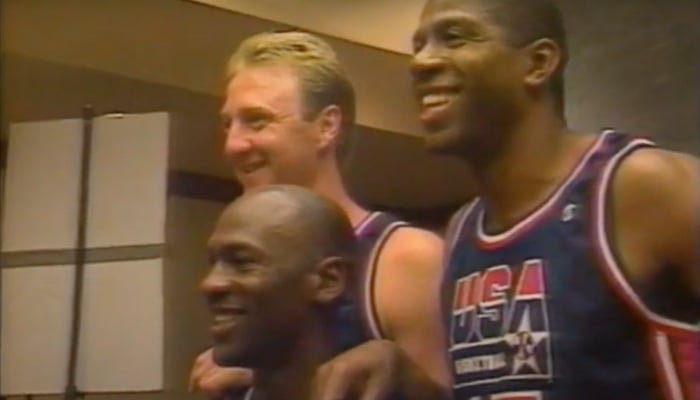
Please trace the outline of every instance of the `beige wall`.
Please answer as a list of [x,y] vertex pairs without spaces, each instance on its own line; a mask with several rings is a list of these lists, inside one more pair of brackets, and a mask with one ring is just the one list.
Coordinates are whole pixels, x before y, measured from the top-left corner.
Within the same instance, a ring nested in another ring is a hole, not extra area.
[[[221,98],[174,87],[142,81],[104,72],[55,63],[12,53],[4,53],[2,59],[3,84],[1,89],[5,120],[10,122],[77,117],[84,103],[92,103],[98,113],[118,110],[130,113],[153,111],[167,111],[172,114],[180,134],[173,138],[171,168],[230,178],[230,174],[221,155],[222,138],[218,114]],[[392,207],[415,208],[455,203],[467,198],[471,191],[467,170],[456,161],[427,154],[423,149],[421,140],[414,136],[396,134],[358,125],[345,175],[346,180],[361,201]]]
[[[93,399],[135,400],[144,399],[163,400],[167,399],[182,400],[197,397],[187,392],[187,379],[192,362],[197,354],[209,346],[208,317],[203,299],[198,289],[198,284],[207,271],[207,261],[206,242],[217,217],[225,205],[220,203],[170,196],[167,201],[166,238],[164,249],[163,276],[164,314],[164,358],[163,362],[164,390],[156,393],[89,394],[86,398]],[[52,400],[62,398],[57,396],[37,396],[33,398]],[[111,322],[117,330],[123,328],[117,319]],[[129,292],[123,293],[124,301],[129,301]],[[109,374],[110,364],[106,364],[104,373]],[[37,355],[27,354],[31,358]]]
[[[220,61],[242,35],[280,24],[214,11],[195,15],[192,8],[170,0],[149,1],[150,8],[140,8],[141,0],[93,2],[34,0],[8,2],[26,10],[26,20],[14,18],[11,28],[26,34],[13,43],[15,53],[3,45],[0,91],[3,135],[8,122],[77,117],[83,104],[90,101],[98,111],[170,111],[177,119],[177,135],[173,137],[171,167],[223,177],[229,176],[221,157],[217,113],[219,102],[215,85]],[[697,131],[700,96],[698,92],[697,25],[697,2],[685,0],[664,3],[665,12],[658,11],[658,0],[602,1],[595,7],[579,0],[561,0],[570,26],[572,57],[568,76],[568,115],[574,126],[590,131],[609,124],[649,135],[672,148],[700,154],[700,136]],[[388,206],[419,207],[455,203],[469,196],[472,190],[466,171],[455,162],[425,155],[417,138],[395,133],[416,129],[406,87],[406,56],[333,39],[360,85],[362,117],[347,179],[359,199]],[[157,394],[91,395],[89,399],[186,399],[185,380],[192,357],[207,344],[206,318],[195,286],[204,272],[204,242],[221,204],[172,197],[169,202],[166,286],[166,392]],[[187,29],[181,20],[169,20],[190,14],[193,21],[212,26],[208,32],[194,30],[180,43],[171,43],[168,36]],[[56,60],[67,58],[56,45],[47,60],[35,57],[47,46],[58,43],[74,46],[76,63],[69,65]],[[101,4],[127,22],[125,11],[141,12],[141,18],[133,24],[97,19],[103,13],[96,4]],[[105,47],[128,25],[133,44],[120,47]],[[142,61],[155,58],[164,64],[158,69],[127,61],[138,58]],[[164,36],[138,37],[150,25],[162,30]],[[89,26],[94,35],[69,35],[71,28]],[[90,56],[90,48],[98,48],[104,56],[99,64]],[[2,41],[7,44],[8,21],[3,20]],[[52,29],[66,34],[52,42]],[[164,52],[153,51],[159,43],[168,43]],[[51,26],[29,23],[25,21],[53,21]],[[61,14],[41,11],[63,6]],[[82,18],[77,11],[87,9],[92,17]],[[181,48],[197,51],[193,53],[177,53]],[[173,53],[190,61],[178,62]],[[189,79],[179,86],[182,73]],[[162,11],[169,10],[157,18],[148,19]]]
[[191,364],[195,356],[209,345],[208,318],[204,302],[197,286],[207,271],[207,261],[206,242],[217,218],[224,205],[218,203],[174,197],[170,197],[168,204],[167,227],[167,238],[165,252],[164,290],[165,294],[165,385],[169,393],[184,399],[187,388],[187,378]]
[[[170,141],[169,168],[227,178],[228,173],[220,155],[220,135],[217,131],[219,101],[216,97],[92,70],[57,64],[5,52],[2,57],[3,69],[2,97],[6,121],[13,122],[77,117],[83,104],[92,103],[98,112],[120,111],[131,113],[166,110],[170,112],[174,121]],[[165,316],[165,391],[157,393],[144,393],[87,395],[91,399],[139,400],[144,399],[183,399],[197,397],[186,393],[187,377],[194,357],[208,346],[207,315],[197,286],[206,270],[206,240],[217,216],[225,204],[172,196],[168,200],[164,274]],[[348,180],[365,197],[391,202],[392,198],[415,198],[406,194],[413,186],[402,179],[402,164],[426,159],[420,143],[416,138],[372,131],[361,127],[357,140],[358,149],[352,152],[350,159],[354,173]],[[435,175],[444,174],[451,163],[438,160]],[[417,172],[427,184],[432,180],[429,174],[419,168]],[[403,153],[403,157],[382,157],[389,151]],[[38,396],[34,399],[55,400],[60,396]],[[372,159],[384,159],[380,164],[374,164]],[[387,187],[387,181],[396,183]]]

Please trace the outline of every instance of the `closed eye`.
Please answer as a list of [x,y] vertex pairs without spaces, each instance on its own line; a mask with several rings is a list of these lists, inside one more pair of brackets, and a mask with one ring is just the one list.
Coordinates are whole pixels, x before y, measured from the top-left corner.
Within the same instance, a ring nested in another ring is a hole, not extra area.
[[239,113],[241,122],[246,127],[253,131],[261,131],[274,120],[275,115],[270,110],[260,107],[250,107],[241,109]]
[[214,266],[214,263],[220,263],[222,267],[234,270],[238,272],[245,273],[249,272],[257,268],[261,264],[259,259],[248,252],[248,251],[234,247],[225,247],[210,256],[210,261]]
[[215,235],[208,243],[208,256],[209,266],[213,267],[217,266],[223,269],[240,272],[247,272],[253,269],[257,269],[264,265],[266,261],[266,251],[256,243],[252,241],[232,235],[228,237],[223,237]]
[[440,37],[442,41],[446,43],[448,47],[457,47],[465,43],[467,38],[466,37],[464,30],[457,26],[452,26],[443,30],[441,33]]
[[433,30],[435,36],[437,40],[443,43],[448,47],[458,47],[469,42],[476,41],[483,41],[488,33],[488,29],[482,24],[472,18],[461,15],[449,15],[437,19],[434,23]]
[[255,116],[257,117],[251,117],[243,119],[243,123],[251,130],[257,132],[263,130],[270,122],[270,118]]
[[248,131],[257,132],[261,131],[266,128],[269,124],[275,120],[275,115],[270,111],[261,107],[248,107],[237,110],[233,115],[225,114],[221,114],[221,125],[225,134],[229,132],[233,124],[237,125],[237,129],[243,129]]

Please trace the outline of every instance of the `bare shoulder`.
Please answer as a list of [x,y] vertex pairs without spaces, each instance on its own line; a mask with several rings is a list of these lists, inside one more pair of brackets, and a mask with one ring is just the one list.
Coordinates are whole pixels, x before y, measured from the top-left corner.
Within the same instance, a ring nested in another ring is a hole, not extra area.
[[655,214],[660,216],[666,213],[692,212],[691,206],[698,201],[698,188],[700,184],[700,160],[692,156],[686,154],[653,148],[637,150],[619,165],[619,169],[613,181],[613,191],[617,204],[622,208],[631,211],[639,211],[653,207]]
[[658,268],[665,264],[674,264],[689,271],[697,256],[698,225],[700,220],[700,161],[695,157],[686,154],[653,148],[636,150],[620,164],[612,182],[611,192],[615,226],[618,233],[618,244],[622,244],[630,268],[637,269],[637,265],[643,265],[642,270],[649,271],[648,277]]
[[443,242],[439,236],[429,231],[409,226],[405,226],[394,231],[385,244],[379,256],[374,294],[380,325],[386,337],[396,342],[414,364],[420,367],[425,375],[442,387],[448,387],[450,374],[445,356],[445,335],[441,315],[441,293]]
[[443,251],[443,240],[436,234],[427,230],[409,226],[398,229],[389,237],[380,256],[380,262],[383,268],[391,269],[398,268],[426,269],[433,270],[440,267]]
[[688,154],[653,148],[644,148],[636,151],[620,164],[617,181],[631,188],[645,188],[659,190],[663,190],[667,185],[681,183],[698,185],[696,180],[700,165],[700,160]]
[[376,284],[374,291],[381,322],[386,332],[391,338],[400,340],[408,332],[436,321],[439,309],[439,293],[442,274],[442,240],[432,232],[408,226],[397,229],[390,237],[379,255],[377,267]]

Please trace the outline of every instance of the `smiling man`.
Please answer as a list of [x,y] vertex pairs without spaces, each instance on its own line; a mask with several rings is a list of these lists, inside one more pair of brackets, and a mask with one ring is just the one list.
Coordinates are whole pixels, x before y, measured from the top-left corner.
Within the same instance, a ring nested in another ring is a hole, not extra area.
[[356,258],[356,241],[351,224],[342,209],[308,190],[293,186],[274,185],[248,192],[229,206],[222,214],[209,241],[210,272],[201,284],[213,317],[212,332],[214,340],[213,357],[222,366],[248,367],[254,370],[254,384],[245,398],[255,400],[305,400],[311,397],[311,380],[318,367],[336,353],[337,335],[332,324],[341,296],[346,289]]
[[580,400],[601,399],[621,400],[700,399],[700,163],[693,157],[657,148],[651,141],[612,130],[595,133],[573,133],[564,119],[563,73],[567,60],[566,34],[559,11],[552,0],[429,0],[425,6],[414,39],[414,53],[411,68],[429,151],[461,158],[475,173],[479,197],[457,213],[450,228],[444,308],[449,335],[456,399]]
[[[453,377],[454,400],[694,400],[700,398],[700,164],[695,157],[658,148],[652,141],[610,129],[594,133],[574,133],[564,119],[564,71],[567,60],[567,43],[562,18],[553,0],[428,0],[413,38],[412,79],[426,133],[425,146],[434,153],[457,157],[470,167],[476,178],[478,197],[457,212],[448,228],[443,306]],[[402,363],[382,364],[379,358],[365,364],[362,378],[371,381],[373,389],[412,382],[388,379],[410,369]],[[382,398],[369,395],[362,400]]]
[[[407,359],[421,371],[415,375],[436,383],[438,391],[443,392],[450,386],[439,306],[442,250],[442,241],[437,235],[417,228],[386,213],[369,211],[353,199],[344,186],[339,166],[355,123],[355,93],[348,76],[330,45],[317,36],[303,32],[267,32],[252,36],[243,41],[229,60],[224,100],[221,111],[224,124],[224,153],[245,192],[270,184],[292,184],[306,187],[338,204],[352,222],[360,244],[360,261],[357,266],[355,287],[345,298],[338,318],[334,323],[340,336],[338,356],[319,369],[319,393],[330,398],[345,390],[361,390],[369,384],[362,379],[366,364],[394,362],[388,354]],[[191,388],[217,400],[248,386],[251,378],[249,370],[239,368],[222,368],[214,362],[208,349],[195,360],[191,375]],[[425,399],[426,393],[410,389],[403,393],[406,398]],[[347,374],[357,376],[358,380],[346,378]],[[351,381],[351,389],[344,385]]]

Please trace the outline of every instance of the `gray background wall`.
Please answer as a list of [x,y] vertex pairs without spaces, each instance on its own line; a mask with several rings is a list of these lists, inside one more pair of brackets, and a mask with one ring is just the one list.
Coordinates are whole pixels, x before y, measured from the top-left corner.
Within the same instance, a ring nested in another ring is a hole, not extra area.
[[636,0],[590,1],[561,0],[560,3],[569,28],[572,57],[568,71],[567,114],[572,125],[581,129],[590,130],[612,125],[634,133],[651,136],[661,144],[670,148],[700,154],[700,112],[699,72],[700,68],[700,2],[693,0]]

